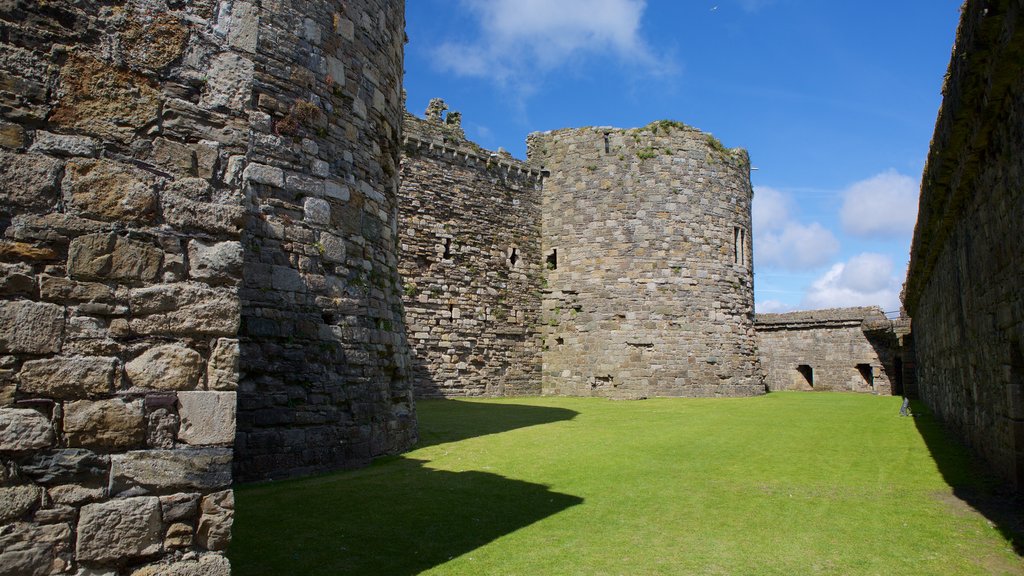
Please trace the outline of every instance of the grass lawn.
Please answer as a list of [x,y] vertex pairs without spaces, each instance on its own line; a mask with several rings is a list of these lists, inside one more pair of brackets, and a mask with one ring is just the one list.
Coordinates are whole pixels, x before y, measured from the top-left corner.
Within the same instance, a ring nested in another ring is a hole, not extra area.
[[[396,576],[417,574],[516,575],[780,574],[911,575],[1024,574],[1024,561],[1014,551],[1009,523],[997,520],[1010,504],[989,496],[993,488],[957,445],[947,441],[931,417],[897,418],[901,398],[833,393],[777,393],[749,399],[657,399],[623,402],[584,398],[522,398],[470,401],[420,401],[421,444],[415,450],[360,470],[237,488],[234,540],[229,551],[235,576],[373,574]],[[955,495],[988,510],[993,523]]]

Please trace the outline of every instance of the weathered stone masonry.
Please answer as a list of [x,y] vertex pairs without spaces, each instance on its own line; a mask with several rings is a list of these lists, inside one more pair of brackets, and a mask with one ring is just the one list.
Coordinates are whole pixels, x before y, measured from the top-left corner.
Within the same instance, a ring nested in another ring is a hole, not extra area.
[[544,393],[629,398],[655,396],[734,396],[764,393],[757,356],[754,329],[749,160],[745,150],[727,150],[712,136],[675,122],[661,121],[640,129],[584,128],[531,134],[528,144],[530,162],[550,172],[543,185],[542,238],[546,269],[542,323],[545,340],[543,382]]
[[901,321],[889,321],[879,307],[867,307],[808,311],[779,314],[758,314],[756,318],[758,345],[767,388],[771,391],[790,390],[823,390],[861,392],[885,395],[902,392],[903,366],[910,360],[904,358],[900,338],[894,325]]
[[100,3],[56,0],[0,2],[0,574],[100,573],[133,574],[225,574],[232,516],[232,461],[240,479],[275,477],[362,463],[374,455],[404,449],[416,439],[397,267],[397,196],[404,5],[400,0],[286,1],[142,0]]
[[993,465],[1000,474],[1024,491],[1024,290],[1020,287],[1024,272],[1024,156],[1020,153],[1024,140],[1024,4],[1021,0],[968,1],[965,5],[943,93],[944,97],[923,179],[918,221],[914,237],[904,303],[913,320],[920,394],[936,415]]
[[400,269],[404,282],[406,321],[414,355],[414,376],[417,396],[502,395],[539,394],[541,357],[536,328],[540,311],[542,272],[540,246],[540,172],[506,154],[491,153],[466,140],[454,112],[442,120],[442,101],[434,101],[425,121],[406,114],[400,202]]

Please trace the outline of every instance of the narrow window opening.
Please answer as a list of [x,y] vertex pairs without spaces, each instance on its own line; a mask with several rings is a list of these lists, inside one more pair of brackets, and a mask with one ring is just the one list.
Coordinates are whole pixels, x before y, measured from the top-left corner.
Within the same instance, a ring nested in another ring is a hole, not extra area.
[[546,268],[550,270],[556,270],[558,264],[557,253],[557,249],[552,249],[546,258]]
[[564,345],[564,338],[560,337],[557,337],[556,340],[556,344],[559,345]]
[[450,251],[451,245],[451,239],[445,237],[444,242],[444,249],[443,258],[448,259],[452,258],[451,249]]
[[734,262],[739,265],[745,265],[745,256],[746,252],[745,245],[745,230],[739,227],[734,227]]
[[509,257],[509,261],[512,266],[515,266],[519,259],[519,257],[517,253],[517,248],[513,247],[511,250],[511,253]]
[[606,154],[610,154],[610,133],[604,133],[604,149]]
[[871,364],[862,363],[856,365],[859,372],[867,386],[873,389],[874,387],[874,378],[873,369]]
[[813,389],[814,383],[813,368],[809,365],[797,365],[798,379],[798,384],[800,389],[808,390]]

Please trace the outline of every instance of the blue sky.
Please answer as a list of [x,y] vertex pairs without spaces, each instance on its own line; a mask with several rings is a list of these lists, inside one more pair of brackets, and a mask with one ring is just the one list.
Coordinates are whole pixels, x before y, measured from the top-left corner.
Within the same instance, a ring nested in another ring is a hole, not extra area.
[[409,110],[421,115],[431,97],[441,97],[462,114],[467,136],[489,149],[503,148],[525,158],[525,136],[534,131],[592,125],[637,127],[658,119],[675,119],[716,135],[726,146],[747,148],[753,163],[755,294],[757,312],[874,304],[896,311],[916,213],[919,183],[941,98],[940,92],[959,17],[960,0],[407,0],[406,86]]

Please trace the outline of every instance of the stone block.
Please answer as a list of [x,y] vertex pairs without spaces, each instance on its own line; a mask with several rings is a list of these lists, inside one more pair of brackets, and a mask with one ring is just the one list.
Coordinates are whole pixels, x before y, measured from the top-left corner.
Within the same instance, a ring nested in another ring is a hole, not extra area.
[[23,147],[25,142],[25,134],[24,130],[20,125],[7,122],[0,121],[0,147],[17,150]]
[[16,523],[8,526],[0,532],[0,567],[5,575],[22,576],[43,576],[64,572],[69,566],[68,558],[72,535],[70,526],[66,524],[38,525],[23,523]]
[[224,557],[218,554],[208,554],[200,556],[197,561],[192,559],[151,565],[140,568],[130,574],[132,576],[230,576],[231,570],[229,561]]
[[243,172],[243,180],[253,183],[267,185],[282,188],[285,186],[285,176],[283,170],[276,167],[250,162],[245,168]]
[[74,356],[30,361],[25,363],[19,375],[18,389],[23,393],[58,399],[78,399],[111,393],[113,389],[118,368],[118,360],[112,357],[96,357]]
[[160,497],[162,516],[164,522],[192,521],[198,514],[200,495],[196,493],[179,493]]
[[30,409],[0,408],[0,451],[9,452],[24,452],[48,448],[54,445],[55,437],[49,418],[34,410]]
[[0,487],[0,526],[18,520],[41,503],[42,490],[39,486],[23,485],[19,486]]
[[7,296],[26,296],[30,298],[34,297],[36,292],[36,281],[32,269],[28,265],[22,264],[4,264],[0,263],[0,295]]
[[154,187],[156,179],[148,173],[128,165],[106,160],[74,160],[67,163],[62,184],[70,212],[89,218],[108,221],[144,224],[154,220],[158,203]]
[[230,391],[237,389],[239,372],[239,356],[240,352],[238,339],[218,338],[212,348],[209,361],[207,365],[207,389],[214,390]]
[[304,212],[304,219],[307,223],[320,226],[326,226],[330,224],[331,220],[331,204],[322,198],[309,197],[304,200],[303,206]]
[[65,484],[102,485],[106,483],[110,465],[108,457],[82,448],[71,448],[38,452],[18,466],[23,475],[38,484],[46,485]]
[[226,35],[229,46],[245,52],[255,53],[259,36],[260,18],[259,8],[249,2],[239,1],[233,3],[230,13],[220,25],[226,26]]
[[244,109],[251,95],[254,72],[254,65],[252,61],[234,52],[225,52],[214,57],[207,75],[207,81],[200,99],[200,105],[207,108],[224,108],[235,111],[240,111]]
[[239,236],[246,214],[239,197],[237,204],[212,201],[213,188],[207,181],[196,178],[185,178],[169,184],[160,194],[161,212],[166,223],[181,231],[196,230],[235,237]]
[[136,131],[156,119],[160,104],[159,93],[145,76],[116,67],[87,56],[72,55],[61,69],[59,92],[61,96],[50,120],[55,125],[121,141],[127,141],[134,137]]
[[231,538],[231,528],[233,523],[234,501],[232,490],[226,490],[204,496],[200,508],[202,514],[199,523],[196,535],[197,542],[208,550],[215,551],[226,550]]
[[345,263],[346,251],[345,243],[342,238],[328,233],[320,233],[319,245],[321,254],[325,262],[340,264]]
[[179,176],[195,176],[195,154],[191,147],[185,144],[164,138],[158,138],[154,140],[150,158],[152,162],[172,173]]
[[201,355],[194,350],[178,344],[169,344],[151,348],[125,365],[125,372],[133,386],[162,390],[193,390],[198,384],[202,376],[203,362]]
[[156,450],[136,451],[111,456],[111,493],[115,494],[135,488],[156,493],[178,492],[191,490],[208,491],[227,488],[231,483],[232,449],[216,447],[168,450]]
[[96,139],[84,136],[59,134],[37,130],[31,147],[28,151],[39,153],[73,157],[97,157],[101,150],[101,143]]
[[164,541],[164,548],[183,548],[191,546],[193,542],[193,525],[185,523],[174,523],[168,527]]
[[73,484],[53,486],[47,490],[50,499],[57,505],[70,506],[78,508],[86,504],[99,501],[105,498],[106,492],[105,488],[87,488]]
[[40,279],[40,298],[47,301],[66,303],[112,303],[114,299],[114,290],[105,284],[93,282],[80,282],[57,276],[42,275]]
[[151,496],[142,496],[108,501],[84,506],[81,510],[77,526],[77,557],[79,561],[92,562],[120,562],[154,554],[161,550],[162,540],[162,528],[159,499]]
[[18,211],[47,211],[53,208],[58,200],[59,178],[63,165],[62,161],[40,154],[19,154],[0,150],[0,214],[5,213],[11,214]]
[[72,240],[69,250],[68,270],[72,278],[80,280],[113,280],[127,283],[154,282],[158,277],[163,257],[163,251],[150,244],[126,238],[110,233],[97,233],[79,237]]
[[188,36],[188,29],[179,18],[170,13],[153,13],[149,11],[133,11],[120,32],[122,46],[125,52],[126,60],[136,66],[160,71],[182,56]]
[[178,435],[178,440],[194,446],[203,445],[232,444],[235,438],[236,402],[235,392],[220,392],[192,391],[194,392],[178,392],[178,412],[181,419],[181,425]]
[[189,273],[191,278],[211,284],[234,284],[240,282],[242,273],[243,253],[241,243],[237,241],[228,241],[216,243],[209,243],[196,240],[192,240],[189,244]]
[[64,434],[69,446],[101,450],[127,450],[140,447],[144,444],[146,430],[142,400],[127,402],[117,398],[94,401],[85,400],[72,402],[65,404]]
[[236,292],[225,288],[216,289],[202,284],[177,283],[130,290],[129,301],[134,317],[129,320],[130,329],[137,334],[148,335],[172,335],[193,336],[197,334],[212,336],[233,336],[237,334],[241,313],[241,304]]
[[152,411],[147,417],[147,424],[146,445],[152,448],[169,449],[173,449],[176,443],[177,435],[180,425],[180,420],[178,415],[162,408]]

